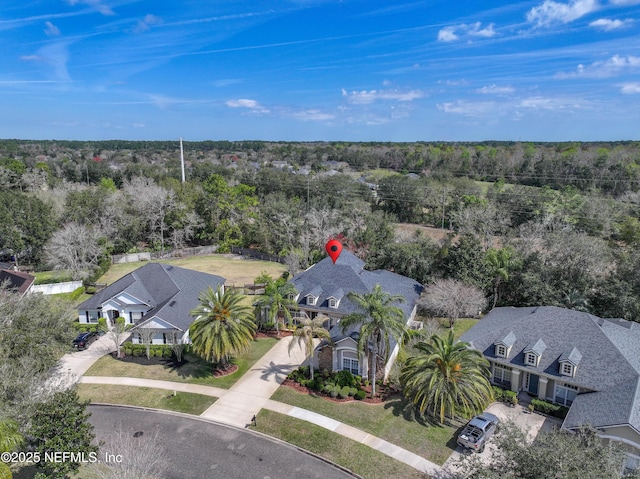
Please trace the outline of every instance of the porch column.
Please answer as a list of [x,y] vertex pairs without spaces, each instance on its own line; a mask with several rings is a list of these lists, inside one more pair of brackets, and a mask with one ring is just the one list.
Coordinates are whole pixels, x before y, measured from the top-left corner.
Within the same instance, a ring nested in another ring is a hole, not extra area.
[[511,390],[517,392],[518,392],[520,388],[521,378],[521,371],[513,368],[512,372],[511,385]]
[[539,381],[538,393],[538,397],[543,400],[546,399],[546,393],[548,381],[548,379],[544,377],[540,376]]

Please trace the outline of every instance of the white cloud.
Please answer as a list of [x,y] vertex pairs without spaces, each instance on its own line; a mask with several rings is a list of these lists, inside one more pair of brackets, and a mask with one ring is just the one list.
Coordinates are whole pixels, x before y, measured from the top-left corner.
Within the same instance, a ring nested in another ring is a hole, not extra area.
[[142,20],[139,20],[134,29],[134,33],[142,33],[149,30],[152,26],[157,25],[163,23],[161,18],[151,14],[147,14]]
[[640,68],[640,57],[631,56],[623,57],[616,55],[605,61],[595,62],[590,65],[586,66],[582,64],[578,65],[575,72],[568,73],[562,72],[555,75],[555,78],[561,79],[578,78],[576,77],[589,78],[605,78],[615,76],[620,74],[627,70],[632,70]]
[[135,128],[144,128],[147,126],[143,123],[140,123],[136,122],[138,123],[134,123],[131,125]]
[[239,99],[237,100],[230,100],[226,102],[226,106],[233,108],[249,108],[251,109],[260,107],[257,101],[249,99]]
[[599,19],[592,22],[588,26],[606,31],[610,31],[626,27],[634,23],[634,19],[628,19],[622,20],[616,19],[612,20],[608,19]]
[[335,115],[330,113],[323,112],[317,109],[307,109],[305,110],[287,111],[282,113],[284,116],[304,121],[329,121],[335,119]]
[[52,22],[46,20],[45,25],[46,27],[44,31],[47,36],[59,36],[60,32],[59,28],[55,26]]
[[640,4],[640,0],[610,0],[610,4],[617,6],[630,6]]
[[572,0],[568,3],[562,3],[551,0],[545,0],[542,4],[531,9],[526,16],[526,20],[539,26],[547,26],[558,23],[569,23],[595,11],[601,7],[596,0]]
[[265,114],[270,113],[270,110],[266,108],[259,104],[256,100],[248,99],[236,99],[234,100],[229,100],[225,103],[227,107],[234,108],[244,108],[249,110],[255,114]]
[[82,4],[87,5],[100,13],[104,15],[115,15],[112,9],[108,6],[104,4],[99,0],[67,0],[67,3],[72,6],[78,4]]
[[475,36],[478,37],[490,38],[496,35],[494,28],[494,24],[492,23],[483,28],[481,22],[477,22],[472,24],[462,24],[455,26],[449,26],[441,29],[438,33],[438,41],[447,42],[458,40],[461,35]]
[[496,109],[497,105],[495,102],[472,102],[461,100],[454,102],[447,102],[436,105],[439,110],[448,113],[471,117],[477,117],[484,116]]
[[353,91],[349,92],[342,88],[342,96],[346,98],[349,103],[356,104],[370,104],[379,100],[386,100],[404,102],[409,102],[424,96],[423,92],[419,90],[412,90],[403,92],[396,90],[371,90]]
[[456,27],[445,27],[438,32],[438,41],[448,42],[457,40],[459,38],[458,37],[455,33]]
[[477,93],[486,94],[492,94],[501,95],[513,93],[516,90],[510,86],[506,86],[500,87],[494,84],[489,86],[485,86],[481,88],[476,90]]
[[534,96],[501,102],[495,101],[481,101],[477,102],[461,100],[439,104],[437,104],[437,108],[445,113],[454,114],[467,117],[484,118],[489,118],[493,119],[497,116],[517,116],[521,115],[523,110],[528,111],[567,111],[582,110],[588,107],[588,102],[577,98],[567,97],[549,97]]
[[622,84],[621,87],[621,93],[626,94],[640,94],[640,82],[632,82],[630,83]]
[[473,36],[479,36],[489,38],[495,36],[496,32],[494,30],[494,24],[492,23],[485,28],[481,28],[481,22],[477,22],[469,26],[468,33]]

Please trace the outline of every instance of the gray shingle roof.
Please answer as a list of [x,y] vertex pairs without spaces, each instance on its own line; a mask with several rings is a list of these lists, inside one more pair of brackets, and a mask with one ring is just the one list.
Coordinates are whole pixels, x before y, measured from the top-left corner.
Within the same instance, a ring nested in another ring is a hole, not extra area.
[[[365,263],[347,250],[343,250],[335,263],[328,257],[291,279],[291,283],[299,293],[298,302],[301,309],[312,309],[328,315],[334,315],[343,316],[360,310],[347,296],[349,292],[364,294],[370,293],[377,283],[387,293],[393,295],[402,295],[406,301],[398,304],[407,320],[411,313],[423,288],[421,284],[410,278],[384,270],[369,271],[364,269]],[[315,306],[308,306],[304,298],[309,294],[313,294],[319,297]],[[339,329],[334,328],[331,332],[334,340],[347,336],[354,331],[348,331],[343,335]],[[329,308],[328,297],[334,297],[340,300],[337,308]],[[337,295],[342,294],[341,300]]]
[[198,297],[201,291],[209,287],[215,289],[220,285],[224,284],[225,278],[218,276],[160,263],[148,263],[120,279],[82,303],[78,308],[82,310],[94,310],[123,292],[131,295],[152,308],[144,316],[140,324],[154,316],[173,325],[184,332],[191,324],[194,318],[188,313],[199,304]]
[[[520,308],[507,307],[494,309],[461,337],[462,341],[468,342],[491,360],[552,377],[560,381],[588,389],[594,392],[579,394],[572,405],[563,426],[569,428],[585,424],[600,427],[616,424],[628,424],[640,431],[640,397],[638,393],[640,374],[640,325],[623,320],[598,318],[587,313],[555,307],[534,307]],[[546,345],[537,367],[524,365],[524,349],[541,340]],[[494,343],[512,332],[516,339],[507,359],[495,358]],[[578,364],[573,378],[560,375],[559,362],[567,360]]]

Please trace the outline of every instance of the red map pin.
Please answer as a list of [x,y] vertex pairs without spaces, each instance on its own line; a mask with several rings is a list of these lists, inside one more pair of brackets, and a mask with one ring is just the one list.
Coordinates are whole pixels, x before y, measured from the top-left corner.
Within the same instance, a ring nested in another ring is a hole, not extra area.
[[343,247],[341,243],[337,239],[332,239],[326,243],[325,248],[328,254],[331,258],[334,264],[338,258],[342,251]]

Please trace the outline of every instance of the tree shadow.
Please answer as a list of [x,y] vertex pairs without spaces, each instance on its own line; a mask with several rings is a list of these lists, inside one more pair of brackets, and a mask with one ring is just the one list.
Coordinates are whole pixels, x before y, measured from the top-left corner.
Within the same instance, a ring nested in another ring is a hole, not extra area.
[[403,417],[406,421],[415,422],[426,427],[440,427],[440,424],[428,416],[422,415],[416,410],[412,403],[400,397],[400,398],[387,401],[384,405],[384,409],[391,409],[392,414],[397,417]]
[[176,374],[183,379],[204,379],[213,378],[214,376],[215,365],[200,358],[190,355],[184,355],[182,362],[178,362],[174,359],[167,362],[165,366],[169,371]]

